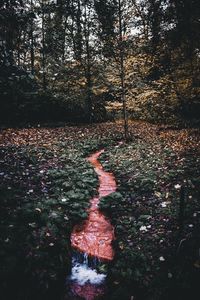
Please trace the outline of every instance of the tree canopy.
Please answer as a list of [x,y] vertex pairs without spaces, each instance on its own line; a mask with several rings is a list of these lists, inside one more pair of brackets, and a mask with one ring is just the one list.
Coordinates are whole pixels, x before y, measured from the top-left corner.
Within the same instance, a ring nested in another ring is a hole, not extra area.
[[25,0],[2,0],[0,6],[0,77],[1,109],[1,122],[76,121],[101,121],[118,116],[119,109],[124,102],[123,111],[127,110],[130,117],[165,122],[185,122],[198,119],[200,109],[199,92],[200,23],[199,18],[200,6],[197,0],[169,1],[165,0]]

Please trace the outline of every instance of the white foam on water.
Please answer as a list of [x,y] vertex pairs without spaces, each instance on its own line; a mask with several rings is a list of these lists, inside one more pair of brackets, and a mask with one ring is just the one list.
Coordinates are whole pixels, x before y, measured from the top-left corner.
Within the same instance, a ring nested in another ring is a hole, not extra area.
[[71,280],[76,282],[80,285],[83,285],[87,283],[98,285],[102,284],[105,280],[106,276],[105,274],[98,273],[96,269],[93,269],[88,266],[85,262],[81,263],[75,262],[74,261],[70,278]]

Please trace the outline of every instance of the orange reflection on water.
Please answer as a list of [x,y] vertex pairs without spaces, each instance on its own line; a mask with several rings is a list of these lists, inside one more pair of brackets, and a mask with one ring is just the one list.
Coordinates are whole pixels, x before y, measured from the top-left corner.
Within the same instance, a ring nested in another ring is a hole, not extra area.
[[91,201],[91,206],[89,210],[89,217],[84,223],[80,225],[76,225],[73,230],[71,237],[71,241],[72,247],[80,251],[103,260],[112,260],[114,255],[111,243],[114,238],[114,229],[109,220],[99,211],[98,206],[99,200],[101,197],[109,195],[111,193],[116,191],[116,183],[113,174],[108,172],[104,171],[102,166],[98,159],[103,150],[101,150],[91,155],[88,160],[94,167],[95,171],[98,175],[100,184],[98,191],[98,196],[93,198]]
[[71,291],[76,295],[77,295],[82,298],[86,300],[94,300],[95,298],[100,296],[104,294],[104,287],[102,286],[92,285],[91,283],[87,283],[84,285],[83,286],[78,284],[79,283],[72,283],[71,286]]

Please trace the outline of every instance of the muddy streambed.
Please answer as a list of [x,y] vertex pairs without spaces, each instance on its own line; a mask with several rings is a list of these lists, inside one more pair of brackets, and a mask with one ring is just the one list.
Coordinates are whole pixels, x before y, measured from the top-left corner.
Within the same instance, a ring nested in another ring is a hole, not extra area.
[[115,179],[112,173],[104,171],[102,166],[98,159],[101,154],[105,151],[103,150],[96,152],[87,158],[94,168],[99,178],[99,182],[98,195],[92,198],[90,202],[89,215],[87,220],[83,223],[75,226],[71,235],[71,244],[74,251],[72,259],[72,269],[71,274],[68,280],[70,288],[70,299],[76,299],[77,296],[87,300],[92,300],[99,296],[104,294],[105,286],[106,274],[100,271],[100,267],[102,263],[107,263],[113,259],[114,253],[112,246],[112,242],[114,239],[114,229],[107,217],[105,216],[99,211],[98,206],[100,198],[108,195],[116,191],[116,184]]

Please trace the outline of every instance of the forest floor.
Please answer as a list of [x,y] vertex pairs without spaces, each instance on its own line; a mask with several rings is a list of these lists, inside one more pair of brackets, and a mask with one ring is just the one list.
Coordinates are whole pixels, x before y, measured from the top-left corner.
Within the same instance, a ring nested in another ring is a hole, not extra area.
[[[140,300],[153,299],[195,299],[195,292],[199,287],[200,270],[200,129],[170,129],[170,127],[132,121],[129,125],[130,140],[127,144],[123,140],[123,125],[119,122],[76,126],[68,125],[61,127],[41,127],[18,129],[9,128],[0,130],[0,181],[1,189],[0,198],[1,204],[0,219],[1,243],[0,258],[3,262],[0,272],[2,292],[6,299],[31,299],[62,299],[64,279],[70,269],[71,259],[70,236],[73,226],[87,217],[86,209],[91,198],[95,194],[98,184],[97,177],[92,167],[85,159],[91,152],[104,148],[105,150],[100,159],[105,169],[111,171],[115,175],[118,186],[117,192],[101,199],[100,208],[110,217],[115,229],[116,240],[113,245],[116,253],[114,261],[107,267],[109,284],[108,293],[105,299],[136,299]],[[58,295],[58,285],[62,293]]]

